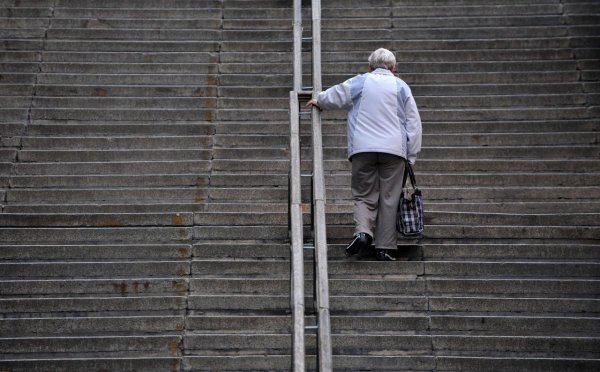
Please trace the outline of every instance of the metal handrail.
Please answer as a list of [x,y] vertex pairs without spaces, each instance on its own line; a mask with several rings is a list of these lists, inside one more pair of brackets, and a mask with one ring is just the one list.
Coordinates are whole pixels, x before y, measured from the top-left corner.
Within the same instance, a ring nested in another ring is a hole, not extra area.
[[299,118],[298,114],[299,108],[298,96],[293,90],[290,94],[290,157],[289,212],[291,249],[290,290],[290,295],[293,323],[292,345],[293,349],[292,361],[293,365],[293,371],[305,371],[304,320],[305,313],[304,296],[304,251],[301,194],[300,153]]
[[[308,93],[302,90],[302,39],[301,0],[294,0],[294,19],[293,23],[294,43],[294,90],[290,92],[290,160],[289,191],[289,227],[291,255],[291,270],[290,279],[291,289],[290,302],[293,320],[293,333],[292,338],[293,346],[292,367],[293,371],[304,371],[306,354],[304,340],[305,328],[304,310],[304,246],[301,193],[299,106],[299,95]],[[327,256],[325,209],[326,200],[323,164],[323,157],[320,110],[313,106],[312,111],[312,130],[313,166],[311,190],[314,243],[314,294],[317,318],[318,371],[332,371],[332,361]],[[313,65],[312,94],[314,99],[321,89],[321,0],[312,0],[312,57]]]
[[[332,371],[332,355],[330,321],[327,252],[327,243],[325,209],[326,200],[323,161],[321,121],[320,109],[313,106],[312,111],[313,178],[314,197],[313,201],[315,234],[314,235],[315,246],[316,294],[318,325],[318,366],[320,371]],[[312,51],[313,99],[322,90],[321,75],[321,0],[312,0],[312,32],[313,40]]]

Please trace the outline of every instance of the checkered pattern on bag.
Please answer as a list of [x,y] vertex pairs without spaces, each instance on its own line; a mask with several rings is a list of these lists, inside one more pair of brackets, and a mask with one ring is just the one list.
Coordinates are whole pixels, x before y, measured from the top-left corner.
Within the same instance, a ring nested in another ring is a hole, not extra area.
[[411,195],[410,199],[405,198],[405,192],[401,194],[397,217],[397,229],[402,235],[409,236],[413,236],[421,234],[424,229],[423,198],[421,193],[418,189]]

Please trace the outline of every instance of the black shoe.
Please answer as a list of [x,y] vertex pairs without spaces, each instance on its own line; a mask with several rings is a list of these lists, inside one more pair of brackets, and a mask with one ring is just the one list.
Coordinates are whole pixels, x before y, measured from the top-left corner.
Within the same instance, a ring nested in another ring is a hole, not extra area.
[[361,232],[355,234],[352,242],[346,247],[345,252],[346,256],[349,257],[359,252],[360,249],[367,247],[372,243],[372,237],[366,233]]
[[375,255],[377,260],[380,261],[396,261],[396,258],[390,255],[387,249],[377,249]]

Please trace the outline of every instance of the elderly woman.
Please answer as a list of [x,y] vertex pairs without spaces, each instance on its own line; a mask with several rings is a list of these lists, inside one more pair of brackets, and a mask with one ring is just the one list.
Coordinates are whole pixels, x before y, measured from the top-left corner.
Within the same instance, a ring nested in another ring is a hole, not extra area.
[[405,82],[394,75],[396,71],[396,60],[393,52],[380,47],[369,56],[369,72],[353,77],[318,94],[318,98],[309,100],[306,106],[314,105],[322,109],[343,109],[348,111],[347,121],[348,157],[352,164],[351,188],[354,204],[354,213],[355,231],[352,242],[346,247],[346,255],[351,256],[374,243],[378,260],[395,260],[388,251],[397,249],[396,217],[406,159],[413,165],[421,148],[422,127],[416,104],[409,87]]

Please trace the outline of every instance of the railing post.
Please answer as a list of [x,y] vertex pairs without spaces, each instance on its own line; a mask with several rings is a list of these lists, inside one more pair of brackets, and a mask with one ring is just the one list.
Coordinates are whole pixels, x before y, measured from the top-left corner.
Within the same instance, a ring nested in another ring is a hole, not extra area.
[[[327,241],[325,211],[326,198],[323,163],[322,138],[320,109],[313,106],[312,111],[313,176],[315,195],[313,202],[313,206],[315,213],[315,256],[317,276],[317,306],[319,327],[318,338],[318,366],[320,372],[332,371],[332,353],[330,323],[327,252]],[[313,74],[313,99],[322,90],[321,75],[321,0],[312,0],[312,35],[313,39],[312,52]]]
[[302,25],[302,0],[294,0],[293,36],[293,71],[294,75],[293,86],[293,90],[298,93],[302,88],[302,34],[303,30]]
[[290,197],[291,243],[290,247],[291,271],[290,279],[291,289],[291,301],[293,324],[293,356],[292,360],[294,372],[303,372],[305,368],[304,319],[305,314],[304,273],[304,252],[301,195],[300,147],[299,138],[299,105],[297,93],[292,91],[290,95],[290,182]]

